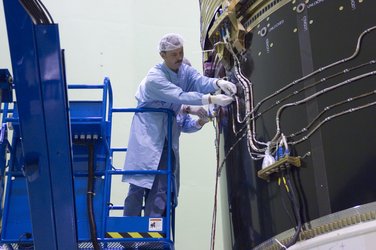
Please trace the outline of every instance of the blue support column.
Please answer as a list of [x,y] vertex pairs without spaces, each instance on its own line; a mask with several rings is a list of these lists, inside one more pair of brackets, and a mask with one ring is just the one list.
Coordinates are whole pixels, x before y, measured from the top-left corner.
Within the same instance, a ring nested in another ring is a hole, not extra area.
[[4,0],[4,6],[12,63],[23,150],[24,154],[24,171],[27,178],[27,185],[32,225],[32,236],[36,250],[73,249],[78,249],[72,171],[72,157],[68,110],[67,94],[61,61],[61,55],[57,25],[34,25],[28,15],[18,1],[10,0]]

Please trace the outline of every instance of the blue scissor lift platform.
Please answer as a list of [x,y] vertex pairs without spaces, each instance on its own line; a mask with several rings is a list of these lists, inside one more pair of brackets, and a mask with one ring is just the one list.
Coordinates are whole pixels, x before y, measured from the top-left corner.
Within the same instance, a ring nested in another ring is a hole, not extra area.
[[[113,113],[162,112],[169,117],[168,139],[171,143],[171,122],[174,114],[170,110],[152,109],[114,108],[110,81],[107,77],[102,84],[89,85],[81,84],[66,85],[64,62],[64,54],[60,48],[58,25],[50,21],[40,21],[40,15],[32,16],[38,8],[34,8],[32,12],[24,10],[37,2],[30,2],[26,5],[22,5],[21,1],[3,0],[12,66],[13,79],[8,70],[0,70],[0,93],[2,105],[2,124],[0,134],[0,195],[4,202],[1,213],[2,223],[0,243],[1,247],[11,249],[61,250],[84,249],[173,249],[174,207],[171,197],[171,147],[169,142],[169,156],[168,170],[146,171],[123,171],[112,164],[114,152],[126,152],[126,148],[111,148],[112,119]],[[117,174],[168,174],[168,187],[166,216],[161,218],[111,216],[110,210],[124,208],[111,204],[111,195],[112,177]],[[88,89],[100,91],[101,97],[94,100],[68,100],[68,89],[75,89],[82,92]],[[16,102],[12,101],[15,93]]]
[[[101,249],[174,249],[171,229],[173,218],[174,206],[168,205],[166,217],[158,218],[142,217],[110,216],[110,211],[114,209],[123,209],[123,206],[112,205],[111,198],[112,175],[146,173],[142,171],[124,171],[112,165],[113,153],[121,151],[126,152],[127,148],[111,148],[111,130],[113,113],[156,112],[163,112],[172,119],[172,114],[171,110],[154,109],[112,108],[112,92],[110,82],[106,77],[104,84],[94,85],[69,85],[68,89],[78,89],[82,92],[86,89],[100,89],[104,91],[101,100],[87,100],[69,101],[69,108],[73,158],[73,176],[78,245],[78,249],[95,249],[93,245],[98,244]],[[11,124],[13,133],[12,141],[8,146],[10,153],[10,159],[7,163],[6,176],[10,180],[6,183],[1,238],[1,242],[10,249],[32,249],[34,244],[31,215],[27,185],[27,179],[25,175],[23,165],[22,140],[20,134],[20,121],[17,110],[17,103],[12,110],[6,105],[3,110],[3,124]],[[97,243],[92,242],[91,234],[93,230],[90,220],[90,202],[92,206],[92,211],[94,218]],[[151,174],[168,174],[171,181],[171,171],[145,171]],[[88,190],[88,181],[93,183],[92,191]],[[89,168],[93,168],[91,180]],[[7,146],[7,137],[2,142]],[[87,200],[92,194],[92,201]],[[39,206],[44,206],[43,200]],[[7,114],[12,114],[10,119]],[[169,198],[171,204],[171,194]]]

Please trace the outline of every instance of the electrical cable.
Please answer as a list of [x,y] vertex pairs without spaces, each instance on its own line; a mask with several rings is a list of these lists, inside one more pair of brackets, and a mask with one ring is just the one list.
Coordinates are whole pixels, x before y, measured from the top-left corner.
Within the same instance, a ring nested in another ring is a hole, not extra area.
[[281,249],[287,249],[287,247],[281,243],[278,239],[274,238],[274,239],[277,243],[279,245],[283,248]]
[[217,163],[216,177],[215,186],[214,202],[213,209],[212,219],[211,236],[211,245],[210,249],[213,250],[215,249],[215,242],[216,230],[217,212],[217,208],[218,184],[219,179],[218,174],[218,168],[219,164]]
[[[219,44],[224,44],[232,56],[234,63],[235,76],[243,89],[244,95],[245,114],[243,118],[240,118],[240,105],[239,98],[235,96],[237,113],[236,119],[237,123],[246,123],[238,131],[235,125],[235,118],[232,116],[233,121],[232,128],[235,135],[238,135],[243,129],[247,128],[247,137],[248,150],[252,159],[259,160],[263,158],[267,142],[261,142],[256,139],[256,129],[255,120],[271,109],[292,96],[296,95],[307,89],[311,88],[330,79],[349,72],[375,63],[375,59],[370,61],[344,70],[331,75],[304,87],[284,97],[268,107],[263,111],[256,113],[263,103],[283,92],[295,85],[306,80],[311,77],[326,70],[354,59],[360,52],[362,43],[364,36],[372,31],[376,30],[376,26],[372,26],[361,33],[358,38],[355,49],[350,56],[334,62],[318,69],[286,85],[272,94],[264,98],[254,106],[253,103],[253,95],[252,84],[241,72],[240,62],[231,45],[223,36],[224,41],[215,43],[211,52],[215,52],[214,48]],[[375,70],[367,73],[356,76],[342,82],[326,88],[296,102],[286,104],[279,108],[276,115],[276,124],[277,130],[273,138],[269,143],[271,149],[277,145],[282,132],[280,127],[281,113],[285,108],[295,106],[304,103],[330,91],[366,77],[376,74]],[[329,120],[335,117],[367,107],[375,105],[372,102],[365,105],[356,107],[352,109],[347,110],[326,118],[307,135],[296,141],[288,142],[291,146],[304,141],[322,125]],[[223,34],[228,34],[228,30],[223,30]],[[232,150],[239,140],[229,149]],[[224,166],[222,162],[220,169]],[[241,139],[246,135],[242,134]],[[214,58],[218,58],[217,53]],[[313,122],[308,125],[313,126]],[[318,116],[315,120],[319,118]]]
[[[248,149],[251,155],[251,151],[261,152],[265,152],[266,147],[260,148],[256,147],[253,143],[254,142],[260,145],[265,144],[256,140],[254,120],[262,115],[262,113],[255,114],[256,110],[267,100],[288,89],[296,84],[330,68],[353,59],[359,54],[361,42],[364,36],[368,33],[376,29],[376,25],[362,32],[358,38],[357,45],[354,52],[351,56],[320,68],[317,70],[291,83],[276,91],[276,92],[260,101],[254,108],[253,105],[250,111],[246,104],[246,115],[241,120],[239,116],[240,114],[239,102],[236,97],[237,117],[237,123],[243,123],[248,120],[247,125],[249,135],[248,137],[251,149]],[[236,72],[237,72],[236,76],[244,91],[245,99],[247,99],[251,102],[254,94],[249,91],[252,89],[252,85],[246,77],[242,76],[239,61],[230,45],[226,43],[228,49],[234,60],[235,65],[234,66]],[[347,73],[352,70],[360,68],[367,65],[374,64],[375,60],[371,60],[370,62],[362,64],[335,74],[325,78],[319,79],[321,80],[301,89],[300,91],[296,91],[284,98],[282,101],[302,91],[336,76]],[[302,100],[304,102],[312,99],[331,90],[351,82],[374,74],[373,72],[369,72],[369,75],[365,74],[352,78],[349,80],[322,90],[309,97]],[[279,124],[280,120],[279,113],[277,113],[276,119],[277,127],[277,132],[270,143],[271,146],[276,145],[281,131]],[[267,108],[267,110],[281,103],[281,101],[277,101],[272,106]],[[291,104],[287,104],[287,106],[282,107],[282,109],[291,105],[293,106],[297,105],[301,101]],[[249,127],[249,118],[252,122],[252,128]],[[234,124],[233,129],[236,135],[240,131],[236,131]],[[248,93],[251,97],[247,97]],[[281,112],[280,108],[278,112]],[[304,141],[307,138],[303,138]]]
[[53,20],[50,14],[46,8],[40,0],[19,0],[19,1],[31,18],[34,24],[52,24]]
[[19,236],[17,245],[18,247],[18,249],[26,249],[24,250],[30,249],[34,249],[34,245],[33,242],[23,242],[22,239],[30,239],[28,240],[32,239],[32,234],[27,232],[25,233],[23,233]]
[[297,224],[294,235],[291,237],[287,244],[285,244],[285,247],[288,248],[296,243],[298,239],[303,226],[302,224],[300,206],[299,199],[296,193],[295,187],[291,181],[291,176],[290,167],[287,167],[288,171],[289,172],[285,175],[286,179],[286,184],[289,191],[292,203],[292,209],[294,213],[297,223]]
[[350,113],[361,110],[365,108],[371,107],[376,105],[376,101],[374,102],[352,108],[349,109],[338,113],[331,116],[327,117],[316,126],[312,129],[312,131],[307,134],[307,135],[296,141],[294,141],[288,144],[294,145],[298,144],[306,140],[313,134],[323,125],[334,118]]
[[300,206],[301,212],[301,217],[302,223],[308,222],[311,221],[310,218],[308,208],[308,204],[307,199],[305,195],[303,186],[302,185],[300,174],[300,168],[295,168],[295,169],[291,174],[293,183],[295,183],[296,191],[297,191],[297,195],[299,199]]
[[376,63],[375,59],[370,61],[351,68],[346,69],[331,75],[327,77],[321,78],[321,79],[298,90],[294,91],[290,94],[276,101],[265,109],[257,113],[254,117],[254,119],[256,119],[269,111],[273,108],[279,105],[283,102],[292,97],[304,91],[314,87],[320,84],[324,83],[330,79],[334,78],[343,74],[344,74],[348,73],[357,69],[360,69],[366,66],[368,66]]
[[30,1],[24,0],[19,0],[20,4],[24,7],[25,11],[28,13],[34,24],[40,24],[40,22],[39,13],[36,12],[34,7]]
[[46,14],[47,17],[48,15],[49,21],[50,24],[54,24],[54,21],[51,15],[48,10],[45,6],[41,0],[37,0],[37,1],[41,7],[41,9],[43,9],[45,14]]
[[[235,63],[234,69],[236,74],[235,75],[237,79],[241,84],[244,91],[244,95],[246,108],[246,114],[251,112],[254,108],[253,99],[254,101],[253,94],[253,84],[245,77],[241,71],[241,65],[239,60],[231,46],[228,46],[228,50],[229,50],[232,56]],[[265,151],[267,145],[265,142],[261,142],[256,139],[255,132],[256,130],[255,119],[253,118],[254,114],[251,114],[251,119],[244,118],[240,121],[239,111],[238,106],[237,114],[237,121],[240,123],[244,123],[246,120],[249,133],[249,139],[252,139],[247,141],[249,145],[254,151],[259,152]],[[256,144],[263,146],[263,149],[256,147]],[[238,100],[236,104],[238,105]]]
[[276,125],[276,133],[271,141],[275,143],[278,139],[278,138],[281,133],[280,117],[283,110],[289,107],[296,106],[307,102],[319,96],[332,90],[343,86],[357,81],[364,78],[374,76],[376,73],[376,71],[372,71],[365,73],[351,78],[331,86],[321,90],[299,101],[282,105],[277,111],[276,114],[276,121],[275,119]]
[[[220,133],[218,128],[219,126],[219,119],[215,119],[212,124],[217,128],[215,129],[216,135],[215,139],[216,153],[216,159],[217,164],[215,180],[215,187],[214,198],[213,211],[212,218],[211,235],[210,250],[214,250],[215,248],[216,225],[217,213],[217,201],[218,189],[219,173],[220,169],[219,164],[219,150],[220,138],[219,133]],[[217,122],[217,126],[215,126],[215,122]]]
[[87,144],[88,148],[88,170],[87,191],[87,205],[90,229],[91,240],[93,245],[94,250],[100,250],[101,248],[97,239],[97,232],[96,228],[94,212],[93,205],[93,198],[95,194],[94,191],[94,180],[95,182],[94,175],[94,143],[90,142]]
[[356,47],[352,55],[346,58],[337,61],[320,68],[286,85],[272,94],[266,97],[256,104],[255,108],[251,111],[251,113],[247,115],[248,117],[254,113],[255,113],[262,104],[266,101],[280,93],[297,84],[298,83],[303,81],[317,74],[335,66],[351,60],[353,59],[359,54],[361,42],[364,36],[372,31],[376,29],[376,26],[372,26],[361,33],[358,38],[357,42]]
[[[287,205],[285,201],[284,197],[282,197],[282,193],[281,191],[280,194],[280,196],[282,205],[285,211],[288,216],[289,219],[292,224],[294,223],[294,219],[293,217],[288,209]],[[279,191],[284,190],[286,191],[286,196],[287,194],[288,198],[290,201],[291,202],[289,195],[288,197],[287,189],[282,188],[281,184],[282,184],[282,178],[284,178],[282,174],[281,175],[278,179],[277,181],[277,185],[281,188]]]
[[[252,85],[246,77],[242,73],[240,67],[240,62],[232,48],[227,41],[222,42],[217,42],[214,47],[219,44],[224,44],[233,57],[235,63],[235,67],[236,77],[242,87],[244,91],[246,110],[246,114],[250,112],[253,108],[253,94],[251,86]],[[258,160],[263,158],[263,156],[259,157],[253,157],[254,153],[251,151],[260,152],[258,153],[265,152],[266,147],[266,143],[258,141],[256,138],[255,133],[252,133],[252,131],[255,131],[255,122],[250,123],[248,118],[245,125],[247,128],[248,137],[247,144],[249,153],[253,160]],[[239,104],[238,97],[235,96],[237,107],[238,112],[237,113],[237,119],[240,124],[239,109]],[[241,132],[244,128],[243,126],[238,132],[234,126],[235,123],[233,121],[233,130],[236,135]],[[256,147],[255,143],[264,146],[261,149]],[[244,133],[241,137],[247,136]],[[214,58],[218,58],[217,53]],[[227,29],[226,31],[227,35],[229,33]],[[220,169],[224,166],[221,164]],[[209,51],[215,51],[213,49]],[[234,147],[234,144],[230,149]],[[236,143],[240,141],[238,140]]]
[[376,90],[374,90],[360,95],[348,98],[339,102],[325,107],[308,125],[299,131],[298,131],[287,136],[287,138],[291,138],[296,136],[300,134],[308,131],[316,122],[323,114],[332,109],[335,107],[358,100],[362,98],[368,97],[374,94],[376,94]]
[[49,22],[49,21],[43,10],[42,10],[40,5],[38,4],[37,0],[31,0],[33,1],[29,1],[33,3],[32,6],[36,9],[36,13],[38,14],[40,22],[40,24],[48,24]]

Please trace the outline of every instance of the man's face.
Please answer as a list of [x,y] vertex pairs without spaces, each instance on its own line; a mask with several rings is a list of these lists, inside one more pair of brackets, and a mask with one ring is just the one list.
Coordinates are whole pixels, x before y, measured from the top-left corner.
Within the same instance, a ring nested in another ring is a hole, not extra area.
[[160,54],[163,59],[164,59],[165,63],[170,69],[177,72],[182,63],[184,56],[184,52],[183,47],[174,50],[162,52]]

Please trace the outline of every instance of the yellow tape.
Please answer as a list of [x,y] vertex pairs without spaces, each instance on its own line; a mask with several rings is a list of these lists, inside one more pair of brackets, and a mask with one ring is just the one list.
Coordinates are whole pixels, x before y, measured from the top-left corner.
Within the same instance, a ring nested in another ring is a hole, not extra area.
[[129,235],[133,238],[143,238],[143,237],[140,233],[136,232],[128,232]]
[[123,237],[120,233],[116,232],[108,232],[108,234],[109,234],[111,238],[123,238]]
[[149,232],[148,234],[153,238],[163,238],[163,237],[160,233],[154,232]]
[[138,238],[165,238],[165,234],[157,232],[107,232],[106,235],[107,238],[112,238],[116,239],[123,238]]

